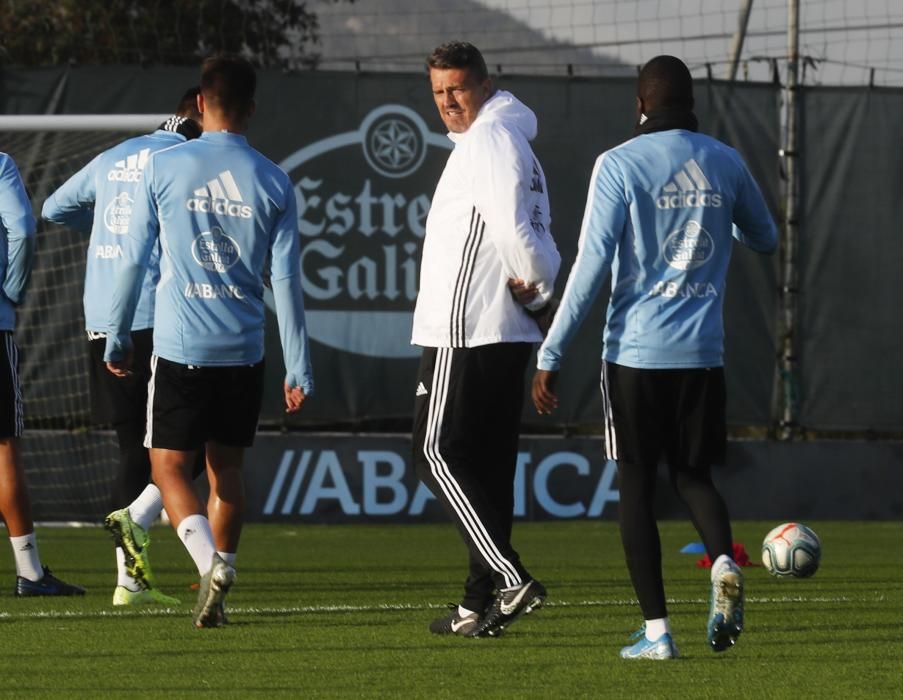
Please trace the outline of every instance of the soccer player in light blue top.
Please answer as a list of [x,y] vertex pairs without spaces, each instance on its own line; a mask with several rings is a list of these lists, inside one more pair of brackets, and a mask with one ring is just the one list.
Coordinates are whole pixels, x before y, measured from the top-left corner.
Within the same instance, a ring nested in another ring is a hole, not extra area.
[[[124,252],[126,261],[114,292],[106,355],[109,369],[121,375],[128,371],[129,329],[138,300],[142,271],[158,238],[161,245],[161,275],[157,290],[152,368],[145,443],[151,450],[153,478],[161,490],[167,513],[203,577],[194,620],[198,627],[217,627],[225,622],[223,600],[234,578],[234,562],[241,530],[244,498],[241,468],[244,449],[252,444],[262,400],[264,339],[264,289],[267,279],[272,287],[287,371],[284,386],[286,411],[296,412],[313,389],[301,288],[298,223],[294,190],[286,173],[249,146],[243,135],[253,112],[256,77],[250,63],[237,57],[219,56],[203,63],[198,101],[206,132],[198,139],[155,153],[146,164],[143,185],[136,198]],[[206,512],[190,481],[190,463],[200,449],[206,449],[211,494]]]
[[35,250],[35,221],[27,192],[15,163],[6,153],[0,153],[0,515],[5,523],[13,550],[17,574],[14,592],[16,596],[84,595],[83,588],[58,580],[40,561],[30,503],[20,451],[20,438],[24,428],[23,397],[19,377],[19,351],[13,337],[16,320],[16,307],[22,304],[29,279]]
[[0,297],[0,331],[6,332],[15,330],[16,308],[22,302],[30,275],[35,249],[35,222],[30,202],[16,164],[11,157],[4,153],[0,153],[0,221],[4,235],[0,237],[0,282],[2,286]]
[[531,394],[538,413],[550,413],[558,404],[554,386],[564,351],[611,271],[612,288],[605,326],[602,380],[606,458],[617,460],[620,479],[620,526],[628,567],[646,623],[634,644],[621,650],[622,658],[672,658],[678,655],[669,628],[661,569],[661,552],[653,505],[657,465],[664,454],[678,495],[686,502],[712,561],[712,600],[707,637],[712,650],[722,651],[734,644],[743,627],[742,574],[732,558],[732,537],[727,508],[711,480],[711,465],[723,459],[726,435],[722,311],[728,265],[734,239],[764,254],[775,250],[778,232],[759,189],[736,150],[697,132],[690,72],[678,58],[659,55],[644,66],[638,81],[637,137],[600,155],[593,170],[576,259],[556,316],[540,351]]
[[[148,530],[163,508],[159,489],[150,479],[150,460],[144,441],[154,315],[155,288],[159,279],[159,246],[155,246],[142,280],[140,296],[131,327],[133,354],[130,376],[116,377],[106,370],[104,359],[105,341],[115,274],[124,261],[123,248],[137,191],[142,184],[143,169],[152,153],[201,135],[197,102],[198,87],[187,90],[180,100],[176,112],[151,133],[126,140],[95,157],[47,198],[42,209],[42,218],[89,234],[84,295],[84,311],[89,345],[92,410],[96,423],[112,425],[116,432],[120,458],[113,485],[112,502],[114,510],[104,521],[116,544],[117,583],[113,596],[113,605],[178,604],[178,600],[163,594],[155,585],[148,554]],[[195,474],[204,470],[203,460],[199,460]]]

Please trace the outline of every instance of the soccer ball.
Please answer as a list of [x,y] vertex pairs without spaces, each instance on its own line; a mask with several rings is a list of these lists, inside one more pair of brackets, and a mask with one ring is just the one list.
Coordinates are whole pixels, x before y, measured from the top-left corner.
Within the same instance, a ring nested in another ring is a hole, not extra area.
[[793,576],[802,578],[811,576],[818,570],[821,554],[821,547],[819,539],[815,532],[802,524],[790,522],[780,525],[769,532],[764,539],[762,547],[762,562],[772,576],[781,577]]

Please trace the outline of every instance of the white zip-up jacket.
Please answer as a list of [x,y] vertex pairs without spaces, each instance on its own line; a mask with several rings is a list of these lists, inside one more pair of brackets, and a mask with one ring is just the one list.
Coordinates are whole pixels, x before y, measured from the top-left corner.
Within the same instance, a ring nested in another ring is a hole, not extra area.
[[497,91],[482,107],[475,121],[465,133],[448,135],[455,143],[436,189],[426,223],[418,297],[414,313],[412,344],[428,347],[470,347],[503,342],[537,342],[543,340],[537,324],[516,301],[507,286],[509,278],[518,278],[537,285],[538,295],[529,308],[538,309],[550,300],[561,259],[551,234],[548,193],[544,173],[528,142],[537,135],[537,120],[534,113],[507,91]]

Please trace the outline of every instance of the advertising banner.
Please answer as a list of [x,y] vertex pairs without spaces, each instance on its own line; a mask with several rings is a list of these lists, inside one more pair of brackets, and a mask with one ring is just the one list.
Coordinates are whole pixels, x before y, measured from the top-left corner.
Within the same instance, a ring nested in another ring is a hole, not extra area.
[[[254,466],[247,479],[249,517],[263,522],[286,520],[320,522],[395,522],[440,521],[446,518],[438,502],[416,476],[411,463],[410,437],[335,435],[293,439],[263,438],[254,449]],[[586,517],[612,519],[617,514],[616,465],[601,459],[601,445],[595,440],[574,441],[538,438],[524,441],[519,453],[515,483],[515,517],[529,520]]]
[[[348,435],[260,436],[247,461],[248,520],[263,522],[293,521],[326,523],[387,522],[416,523],[450,520],[429,491],[419,482],[412,466],[411,443],[408,436]],[[783,521],[823,518],[854,519],[898,519],[903,512],[903,472],[897,468],[903,456],[903,444],[854,441],[803,443],[730,441],[725,465],[713,468],[713,479],[723,495],[733,518]],[[525,436],[521,439],[514,490],[516,519],[534,521],[569,519],[617,520],[619,497],[616,463],[602,459],[601,437],[565,438]],[[656,493],[656,512],[658,519],[686,519],[689,513],[672,488],[665,465],[661,465]]]
[[[267,386],[261,421],[265,426],[406,430],[410,428],[419,349],[410,345],[411,319],[418,288],[422,245],[431,198],[452,146],[439,117],[426,74],[374,74],[318,71],[294,74],[260,71],[256,111],[247,137],[252,145],[289,172],[298,202],[303,280],[317,392],[301,413],[287,417],[282,407],[282,360],[274,314],[266,318]],[[635,85],[632,79],[577,79],[499,75],[496,84],[514,94],[538,114],[539,133],[532,146],[548,177],[553,233],[563,258],[557,286],[559,295],[574,259],[593,162],[604,151],[632,137],[635,118]],[[30,424],[54,426],[88,423],[84,358],[79,349],[77,363],[55,351],[60,346],[75,348],[83,339],[80,297],[84,273],[85,240],[79,235],[48,225],[39,232],[38,256],[30,297],[19,319]],[[733,425],[767,425],[770,420],[776,341],[777,259],[759,256],[736,246],[725,301],[728,420]],[[189,68],[114,66],[34,71],[2,71],[0,98],[8,110],[63,113],[166,113],[198,76]],[[776,87],[769,85],[742,85],[705,81],[696,90],[700,127],[741,150],[775,212],[778,199],[778,128]],[[562,405],[555,415],[540,417],[526,405],[523,420],[536,430],[599,424],[601,412],[598,384],[607,284],[566,354],[559,383]],[[105,146],[78,133],[55,132],[25,140],[0,133],[0,147],[14,151],[31,189],[36,211],[61,180],[125,134],[106,134]],[[40,378],[65,376],[78,391],[62,416],[55,385]]]
[[[426,76],[397,75],[317,74],[304,78],[304,90],[292,90],[291,79],[266,74],[261,82],[260,104],[277,101],[280,107],[252,126],[251,140],[290,173],[298,200],[305,296],[315,372],[320,391],[299,415],[286,418],[281,408],[281,363],[271,361],[263,421],[296,425],[381,425],[400,430],[409,429],[420,349],[410,345],[412,315],[419,284],[419,262],[431,198],[452,147],[434,106]],[[552,231],[563,257],[557,287],[560,294],[575,256],[590,174],[597,155],[632,136],[635,86],[632,80],[579,81],[503,76],[496,84],[514,93],[537,113],[540,133],[532,145],[548,177],[552,215]],[[737,248],[725,303],[728,341],[729,422],[768,424],[775,353],[776,262]],[[769,168],[778,143],[775,92],[769,85],[746,90],[711,83],[698,91],[703,127],[751,154],[750,164],[771,204],[778,201],[777,171]],[[605,287],[567,354],[559,383],[563,407],[552,417],[540,417],[526,405],[523,420],[533,427],[598,424],[601,413],[598,384],[604,311],[609,291]],[[269,333],[268,357],[279,358],[275,332]],[[314,111],[307,107],[313,94],[325,108]],[[742,114],[757,114],[754,124],[744,121]]]
[[[412,465],[411,438],[405,435],[300,433],[296,434],[261,433],[245,458],[246,518],[248,522],[279,523],[399,523],[450,522],[438,502],[417,478]],[[793,520],[822,519],[899,520],[903,514],[903,442],[836,441],[784,443],[761,441],[729,441],[725,466],[715,466],[713,475],[734,519]],[[619,499],[617,466],[602,458],[601,436],[567,438],[523,436],[520,442],[514,492],[515,515],[518,520],[617,519]],[[100,522],[111,508],[110,498],[117,450],[112,432],[31,431],[23,441],[24,459],[36,520]],[[688,512],[671,487],[665,465],[661,465],[656,493],[656,515],[661,519],[686,519]]]

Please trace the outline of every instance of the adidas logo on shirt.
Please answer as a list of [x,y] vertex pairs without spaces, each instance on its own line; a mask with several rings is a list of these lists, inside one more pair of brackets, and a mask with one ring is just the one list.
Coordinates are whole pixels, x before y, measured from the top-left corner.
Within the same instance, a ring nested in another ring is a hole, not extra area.
[[209,213],[248,219],[252,217],[253,211],[251,206],[242,204],[243,200],[240,190],[230,171],[226,169],[204,186],[194,190],[194,198],[187,200],[187,210],[194,212]]
[[423,382],[420,382],[417,387],[415,395],[420,396],[428,394],[428,392]]
[[722,207],[722,197],[720,193],[712,192],[712,186],[698,164],[694,159],[689,159],[672,178],[670,182],[662,189],[664,193],[656,199],[656,207],[660,209],[672,209],[706,207]]
[[150,148],[144,148],[136,154],[129,155],[125,158],[114,163],[114,169],[108,171],[107,178],[110,181],[123,182],[137,182],[139,181],[150,154]]

